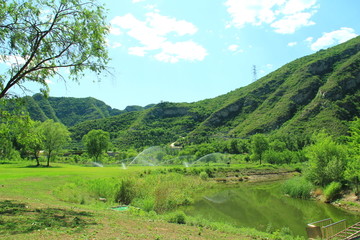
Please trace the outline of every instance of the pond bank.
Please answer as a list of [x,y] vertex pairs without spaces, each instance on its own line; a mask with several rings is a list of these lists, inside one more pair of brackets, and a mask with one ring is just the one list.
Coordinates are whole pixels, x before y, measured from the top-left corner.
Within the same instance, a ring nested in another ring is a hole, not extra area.
[[264,170],[244,169],[245,170],[234,172],[228,172],[223,176],[218,177],[214,177],[213,180],[216,182],[226,183],[229,184],[233,184],[241,182],[267,182],[283,180],[288,179],[295,176],[299,174],[297,171],[291,170],[278,169],[274,170],[267,170],[269,169]]
[[[237,169],[234,171],[227,171],[215,173],[215,176],[211,180],[218,183],[222,183],[227,185],[236,184],[241,182],[258,183],[262,183],[286,180],[301,174],[297,170],[280,169],[246,169]],[[333,202],[327,203],[339,208],[356,213],[360,213],[360,199],[352,192],[344,192],[341,198]],[[318,196],[313,195],[313,200],[318,201],[323,203],[322,195]]]
[[[271,233],[278,231],[290,232],[294,236],[299,236],[306,237],[305,227],[308,223],[331,217],[335,222],[346,218],[349,225],[359,221],[360,216],[322,202],[311,200],[296,199],[285,196],[281,190],[282,182],[296,172],[261,174],[257,174],[249,175],[249,181],[237,184],[231,184],[225,189],[220,187],[218,192],[206,195],[184,210],[187,215],[201,218],[216,222],[222,222],[239,227],[255,228],[260,231]],[[274,180],[279,177],[283,179],[279,181]],[[228,179],[226,183],[232,183]],[[270,180],[265,182],[264,179]]]
[[352,192],[348,193],[346,193],[339,199],[331,204],[339,208],[340,208],[353,212],[358,213],[360,216],[360,199]]

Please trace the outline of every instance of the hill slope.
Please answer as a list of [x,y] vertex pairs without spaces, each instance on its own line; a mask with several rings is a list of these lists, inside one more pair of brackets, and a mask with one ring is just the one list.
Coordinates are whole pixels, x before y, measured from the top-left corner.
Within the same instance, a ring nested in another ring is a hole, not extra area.
[[114,109],[107,105],[103,102],[94,98],[89,97],[87,98],[55,97],[45,98],[42,94],[36,94],[31,97],[25,97],[25,105],[33,120],[43,121],[50,119],[60,122],[67,126],[72,126],[88,120],[102,119],[128,112],[143,110],[145,108],[138,106],[129,106],[123,110]]
[[325,128],[335,135],[345,134],[347,130],[346,122],[360,115],[360,36],[345,43],[296,60],[288,64],[247,86],[218,97],[193,103],[161,103],[152,108],[134,113],[125,113],[121,115],[108,118],[84,122],[70,129],[78,140],[90,130],[94,128],[110,131],[115,142],[123,146],[146,146],[172,142],[182,137],[187,137],[190,141],[200,142],[205,141],[210,137],[247,137],[256,133],[276,133],[280,134],[295,133],[309,134],[316,130]]
[[310,133],[317,129],[325,128],[335,135],[344,134],[347,129],[345,122],[351,120],[360,114],[359,101],[360,91],[360,36],[348,42],[326,50],[322,50],[314,54],[296,60],[286,65],[246,87],[236,90],[237,97],[233,102],[222,107],[209,116],[191,135],[197,135],[205,131],[229,136],[244,137],[257,133],[266,133],[276,130],[283,133],[292,132],[301,132]]

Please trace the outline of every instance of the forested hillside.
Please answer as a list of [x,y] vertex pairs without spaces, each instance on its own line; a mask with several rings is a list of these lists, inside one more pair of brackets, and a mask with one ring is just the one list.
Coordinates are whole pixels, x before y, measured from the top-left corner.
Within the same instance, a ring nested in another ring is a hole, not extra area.
[[102,119],[128,112],[143,110],[145,108],[138,106],[129,106],[123,110],[114,109],[107,105],[103,102],[94,98],[89,97],[87,98],[55,97],[46,98],[41,94],[35,94],[34,96],[25,97],[24,102],[25,102],[25,106],[29,112],[31,117],[34,120],[43,121],[50,119],[60,122],[67,126],[72,126],[84,121],[98,119]]
[[[213,138],[245,138],[258,133],[309,135],[318,129],[326,129],[332,134],[337,136],[347,134],[347,122],[360,115],[360,36],[347,42],[326,50],[321,50],[316,53],[296,60],[286,65],[251,84],[215,98],[192,103],[174,103],[164,102],[149,108],[131,108],[137,112],[129,112],[112,109],[100,101],[90,98],[83,99],[63,98],[53,98],[45,99],[37,95],[29,99],[28,106],[32,117],[37,120],[43,120],[49,118],[58,120],[69,126],[74,139],[80,140],[84,134],[93,129],[100,129],[110,132],[113,141],[117,146],[128,147],[139,147],[170,143],[178,140],[199,143],[208,141]],[[97,119],[90,121],[83,121],[87,119]]]
[[225,105],[216,111],[202,123],[200,128],[195,129],[192,135],[207,133],[221,134],[227,136],[245,137],[257,133],[268,133],[275,130],[281,132],[311,133],[315,130],[325,128],[335,135],[345,134],[347,129],[346,122],[359,115],[360,111],[359,99],[360,73],[360,36],[345,43],[326,50],[322,50],[314,54],[296,60],[267,75],[249,86],[237,90],[231,94],[237,96],[232,103]]

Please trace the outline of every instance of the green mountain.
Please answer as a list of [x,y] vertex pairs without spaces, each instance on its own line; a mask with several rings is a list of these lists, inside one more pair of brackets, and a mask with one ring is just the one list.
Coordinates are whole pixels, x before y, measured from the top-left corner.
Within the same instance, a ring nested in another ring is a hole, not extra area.
[[94,98],[89,97],[87,98],[55,97],[45,98],[42,94],[36,94],[31,97],[29,96],[24,98],[25,106],[30,114],[30,117],[34,120],[43,121],[50,119],[60,122],[67,126],[72,126],[84,121],[98,119],[102,119],[128,112],[142,110],[145,108],[138,106],[129,106],[124,110],[114,109],[107,105],[103,102]]
[[286,65],[246,87],[236,90],[232,95],[238,96],[230,103],[226,103],[212,114],[191,134],[196,135],[205,132],[211,132],[228,136],[244,137],[258,133],[268,133],[274,131],[284,134],[289,133],[311,133],[316,130],[324,128],[336,135],[345,134],[347,130],[346,122],[359,115],[360,111],[360,52],[360,36],[345,43],[329,49],[320,51],[314,54],[298,59]]
[[[345,43],[339,45],[296,60],[284,66],[251,84],[215,98],[192,103],[172,103],[164,102],[147,109],[139,109],[135,112],[128,112],[111,116],[110,111],[102,115],[94,110],[92,114],[97,115],[96,120],[80,122],[80,119],[71,123],[81,122],[70,128],[74,138],[79,140],[85,134],[92,129],[101,129],[111,132],[112,139],[117,146],[126,147],[139,147],[170,143],[183,138],[188,141],[195,142],[203,142],[213,138],[227,138],[231,137],[244,138],[257,133],[268,133],[284,135],[295,134],[303,134],[308,135],[319,129],[327,129],[332,135],[342,135],[347,133],[347,122],[360,115],[360,36]],[[60,115],[46,104],[41,107],[45,116],[55,116],[63,121]],[[83,117],[79,113],[78,118]],[[49,101],[50,106],[54,105]],[[39,116],[43,116],[40,111]]]

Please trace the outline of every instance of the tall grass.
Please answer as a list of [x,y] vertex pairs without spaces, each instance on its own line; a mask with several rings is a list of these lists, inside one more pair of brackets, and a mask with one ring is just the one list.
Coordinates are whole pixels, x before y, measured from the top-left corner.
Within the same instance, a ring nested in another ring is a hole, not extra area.
[[90,204],[95,202],[99,202],[99,199],[106,199],[107,203],[112,205],[119,204],[131,205],[142,209],[146,211],[154,211],[158,213],[163,213],[174,209],[179,206],[189,205],[194,202],[193,198],[200,192],[209,188],[211,183],[204,181],[198,176],[187,176],[179,173],[171,172],[164,174],[153,171],[152,173],[135,177],[126,176],[117,178],[100,178],[87,181],[83,180],[79,180],[72,183],[68,183],[54,190],[54,195],[64,201],[81,204]]
[[331,182],[329,185],[328,184],[324,190],[324,194],[326,199],[325,200],[326,202],[330,202],[336,199],[339,195],[342,187],[341,183],[337,182]]
[[282,189],[283,192],[294,198],[309,199],[311,196],[311,190],[313,189],[313,185],[303,177],[295,177],[293,178],[288,180],[283,184]]

